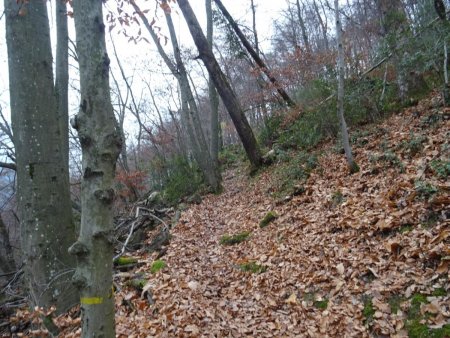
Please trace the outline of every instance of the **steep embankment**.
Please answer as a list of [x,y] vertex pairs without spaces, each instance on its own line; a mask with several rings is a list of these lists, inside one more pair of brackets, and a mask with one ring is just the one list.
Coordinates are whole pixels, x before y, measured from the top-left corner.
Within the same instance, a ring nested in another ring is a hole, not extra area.
[[[155,274],[148,273],[155,256],[141,256],[148,263],[139,269],[149,281],[142,296],[118,280],[123,289],[117,293],[117,332],[120,337],[226,337],[326,337],[409,336],[416,337],[444,337],[449,335],[450,328],[443,325],[449,322],[449,205],[449,109],[433,107],[433,98],[393,116],[381,124],[352,133],[354,150],[361,172],[348,176],[344,156],[337,153],[331,143],[322,145],[319,164],[303,187],[301,194],[285,199],[274,198],[271,193],[278,181],[274,177],[274,169],[270,168],[253,178],[246,177],[244,168],[235,168],[226,172],[224,181],[225,191],[220,196],[208,195],[200,205],[195,205],[183,213],[179,222],[172,230],[171,242],[163,259],[167,266]],[[248,237],[238,244],[225,245],[223,236],[240,234],[242,240],[248,232]],[[258,225],[269,211],[275,211],[278,217],[263,228]],[[65,336],[76,335],[73,327],[66,329]]]

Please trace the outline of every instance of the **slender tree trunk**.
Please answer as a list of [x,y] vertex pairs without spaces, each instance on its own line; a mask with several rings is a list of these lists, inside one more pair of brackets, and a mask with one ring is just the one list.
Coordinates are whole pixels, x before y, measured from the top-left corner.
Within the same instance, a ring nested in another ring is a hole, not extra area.
[[329,51],[329,43],[327,33],[327,25],[324,21],[320,13],[319,9],[315,0],[313,0],[313,6],[320,25],[321,27],[322,35],[325,45],[325,51]]
[[102,1],[78,0],[74,2],[74,15],[79,59],[81,98],[80,111],[71,123],[78,133],[82,149],[83,178],[81,194],[82,213],[79,239],[70,247],[69,252],[76,256],[78,265],[74,281],[80,289],[82,312],[82,337],[115,337],[114,318],[115,311],[112,278],[113,248],[112,243],[113,230],[112,205],[114,197],[113,182],[115,175],[116,162],[122,148],[122,141],[111,103],[109,81],[109,67],[110,61],[105,46],[105,25],[103,24]]
[[301,10],[300,1],[298,0],[296,0],[297,14],[301,30],[302,34],[302,38],[307,52],[311,52],[310,44],[309,41],[306,29],[305,22],[304,22]]
[[78,295],[71,281],[75,265],[67,250],[69,246],[75,239],[75,227],[72,221],[70,197],[68,187],[66,157],[62,149],[61,135],[53,77],[49,24],[46,3],[41,1],[20,2],[5,0],[6,20],[6,35],[8,55],[11,113],[17,168],[17,199],[20,218],[22,249],[25,265],[25,277],[33,305],[45,307],[56,305],[58,312],[63,312],[78,302]]
[[214,0],[217,5],[222,13],[226,18],[236,34],[244,46],[258,66],[260,67],[261,71],[265,73],[269,80],[275,87],[280,96],[281,96],[288,106],[292,107],[296,107],[295,103],[281,86],[277,79],[273,76],[268,67],[258,54],[253,48],[245,36],[242,32],[237,24],[222,3],[221,0]]
[[343,105],[344,97],[344,55],[342,33],[342,27],[340,19],[339,8],[339,0],[335,0],[336,32],[337,36],[338,50],[338,74],[339,78],[338,85],[338,98],[337,103],[338,117],[340,122],[342,138],[342,142],[350,171],[352,173],[359,171],[358,166],[354,160],[351,149],[347,127],[344,115],[344,109]]
[[215,85],[222,100],[228,111],[242,142],[252,166],[256,168],[262,164],[262,159],[259,147],[257,143],[252,130],[244,114],[236,95],[232,89],[213,54],[210,51],[207,40],[203,33],[196,17],[188,1],[186,0],[179,0],[178,3],[187,23],[192,36],[199,52],[199,56],[205,65]]
[[[217,169],[219,166],[218,158],[219,152],[219,130],[220,126],[219,115],[219,99],[217,91],[212,80],[211,76],[209,76],[208,86],[210,103],[211,113],[211,149],[210,149],[212,161]],[[213,52],[213,21],[212,4],[212,0],[206,0],[205,3],[206,7],[207,21],[207,38],[211,54]]]
[[[57,33],[56,46],[55,89],[57,100],[58,113],[61,136],[62,151],[64,158],[64,164],[69,165],[69,130],[68,122],[69,118],[68,113],[68,90],[69,80],[68,57],[68,29],[66,0],[56,0],[55,8],[56,14],[56,27]],[[69,172],[67,168],[67,175]]]

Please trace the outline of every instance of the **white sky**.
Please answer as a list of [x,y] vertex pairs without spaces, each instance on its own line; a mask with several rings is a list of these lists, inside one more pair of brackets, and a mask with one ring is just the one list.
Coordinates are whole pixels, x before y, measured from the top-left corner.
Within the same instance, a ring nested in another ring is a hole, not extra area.
[[[132,42],[128,43],[125,37],[117,35],[113,33],[118,53],[123,61],[126,68],[128,63],[136,64],[145,63],[150,65],[154,64],[157,69],[160,64],[160,59],[156,53],[149,51],[154,50],[153,43],[149,44],[142,42],[136,45]],[[274,18],[279,16],[280,6],[280,2],[271,0],[254,0],[257,7],[257,27],[259,36],[262,44],[268,46],[267,42],[271,34],[272,22]],[[9,100],[7,56],[5,36],[5,18],[3,16],[0,22],[0,104],[7,115],[9,115],[9,108],[7,104]],[[238,22],[246,22],[250,27],[251,21],[250,0],[241,1],[231,0],[223,0],[224,4]],[[193,46],[189,33],[181,14],[176,10],[173,14],[173,18],[179,34],[180,44]],[[190,2],[200,22],[205,25],[206,19],[204,5],[204,0],[191,0]],[[113,0],[109,0],[106,4],[105,13],[107,8],[114,8],[115,4]],[[50,2],[49,13],[50,20],[54,19],[53,7]],[[141,3],[144,9],[144,4],[152,4],[152,2],[139,0],[137,3]],[[4,9],[3,1],[0,1],[0,17]],[[52,39],[55,35],[55,26],[51,23]],[[161,69],[154,70],[168,73],[164,64]],[[144,28],[141,33],[151,41],[151,40]],[[114,61],[112,56],[111,47],[109,47],[109,53],[114,67]],[[72,99],[71,106],[75,107],[79,104]],[[73,20],[69,18],[69,25],[73,25]],[[165,28],[165,22],[161,20],[161,26]],[[283,0],[281,4],[286,4]],[[170,54],[170,47],[168,51]]]

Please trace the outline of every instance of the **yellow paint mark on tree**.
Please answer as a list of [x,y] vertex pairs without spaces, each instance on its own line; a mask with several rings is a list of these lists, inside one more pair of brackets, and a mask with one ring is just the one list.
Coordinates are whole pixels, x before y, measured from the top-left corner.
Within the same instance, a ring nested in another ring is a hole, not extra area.
[[102,304],[103,302],[103,297],[81,297],[81,301],[80,299],[81,304],[88,305],[95,305]]

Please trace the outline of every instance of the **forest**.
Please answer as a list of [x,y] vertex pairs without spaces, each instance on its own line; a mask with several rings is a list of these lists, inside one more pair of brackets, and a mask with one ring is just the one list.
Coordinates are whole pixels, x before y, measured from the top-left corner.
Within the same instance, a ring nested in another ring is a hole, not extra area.
[[450,338],[450,145],[450,89],[449,82],[450,2],[446,0],[286,0],[275,3],[268,0],[102,0],[4,0],[1,8],[0,77],[0,337],[414,337]]

